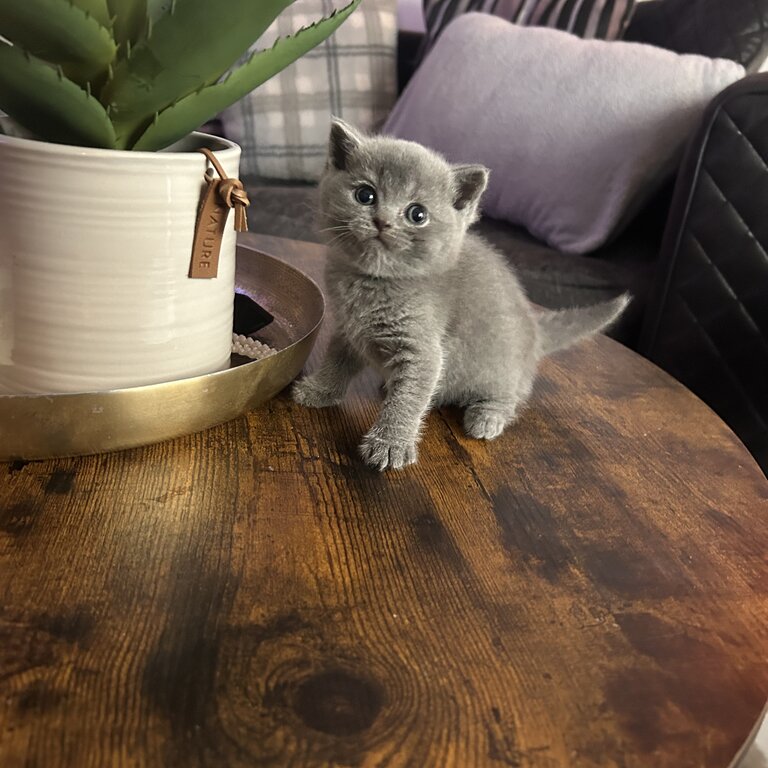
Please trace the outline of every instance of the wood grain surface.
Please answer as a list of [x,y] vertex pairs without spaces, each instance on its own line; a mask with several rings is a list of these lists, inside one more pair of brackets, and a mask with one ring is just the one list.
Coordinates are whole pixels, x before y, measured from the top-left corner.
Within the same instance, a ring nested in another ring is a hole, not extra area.
[[[363,375],[342,407],[315,412],[295,405],[284,393],[257,412],[204,433],[123,453],[44,462],[0,464],[0,767],[5,768],[103,768],[107,766],[468,768],[505,767],[725,768],[746,739],[768,696],[768,487],[759,469],[730,431],[702,403],[660,371],[611,340],[601,339],[552,358],[545,366],[530,406],[515,427],[488,445],[463,436],[458,413],[448,408],[429,416],[418,466],[384,475],[365,469],[355,450],[381,399],[375,377]],[[321,247],[250,236],[245,239],[320,278],[323,252]],[[316,365],[326,334],[311,358]]]

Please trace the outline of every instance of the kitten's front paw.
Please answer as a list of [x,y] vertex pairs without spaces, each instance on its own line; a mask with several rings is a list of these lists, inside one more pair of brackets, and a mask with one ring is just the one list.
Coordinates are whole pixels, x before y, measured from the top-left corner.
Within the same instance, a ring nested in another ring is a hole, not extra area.
[[314,378],[309,376],[295,383],[291,393],[294,401],[304,406],[316,408],[322,408],[337,405],[343,400],[343,397],[320,386]]
[[400,469],[417,462],[417,453],[416,440],[401,440],[374,427],[364,438],[360,446],[360,452],[366,463],[371,467],[380,471],[388,469]]
[[464,426],[465,430],[469,436],[478,439],[492,440],[498,437],[504,430],[508,422],[508,417],[504,414],[496,410],[469,407],[466,412],[464,419]]

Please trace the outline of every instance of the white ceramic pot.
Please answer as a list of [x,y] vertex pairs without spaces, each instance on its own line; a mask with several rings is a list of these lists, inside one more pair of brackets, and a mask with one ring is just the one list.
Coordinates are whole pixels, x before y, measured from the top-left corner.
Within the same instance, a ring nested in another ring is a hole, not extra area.
[[230,361],[236,242],[231,211],[225,231],[216,279],[192,279],[188,277],[195,222],[208,160],[194,148],[210,146],[229,176],[238,176],[240,148],[231,142],[201,134],[194,134],[168,150],[156,153],[103,150],[53,144],[0,136],[0,390],[15,393],[77,392],[112,389],[179,379],[221,369]]

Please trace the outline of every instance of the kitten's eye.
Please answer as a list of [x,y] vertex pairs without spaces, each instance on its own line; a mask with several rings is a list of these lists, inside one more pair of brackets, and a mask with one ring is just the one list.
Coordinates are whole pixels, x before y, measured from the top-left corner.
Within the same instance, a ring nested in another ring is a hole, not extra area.
[[412,223],[416,225],[423,225],[427,223],[428,219],[428,213],[426,208],[419,204],[411,204],[406,210],[405,214],[407,219]]
[[376,200],[375,190],[369,185],[362,185],[356,189],[354,194],[356,201],[362,205],[369,206],[374,204]]

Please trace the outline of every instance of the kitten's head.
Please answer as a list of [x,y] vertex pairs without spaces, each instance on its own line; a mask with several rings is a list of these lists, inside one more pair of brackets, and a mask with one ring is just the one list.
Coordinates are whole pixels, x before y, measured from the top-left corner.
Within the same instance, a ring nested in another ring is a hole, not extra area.
[[386,137],[366,137],[341,120],[334,119],[331,127],[327,165],[319,187],[322,228],[335,252],[343,255],[354,269],[363,273],[383,277],[406,277],[440,272],[455,263],[466,229],[478,218],[478,203],[488,181],[488,170],[481,166],[451,166],[440,156],[418,144]]

